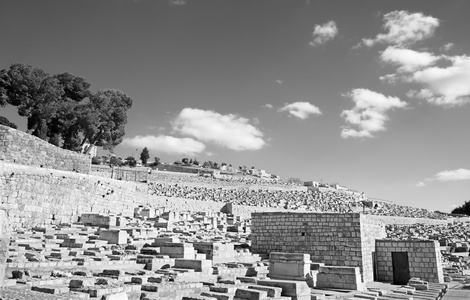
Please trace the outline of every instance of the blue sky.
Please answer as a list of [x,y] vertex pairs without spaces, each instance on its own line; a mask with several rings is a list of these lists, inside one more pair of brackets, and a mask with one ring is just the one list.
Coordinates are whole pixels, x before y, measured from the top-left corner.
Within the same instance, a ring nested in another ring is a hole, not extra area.
[[[134,104],[130,112],[124,143],[116,147],[116,153],[123,156],[133,155],[145,146],[149,148],[151,157],[157,156],[168,162],[187,157],[261,168],[285,178],[292,177],[327,182],[336,182],[364,192],[370,197],[391,200],[395,203],[448,211],[470,199],[469,131],[470,125],[470,42],[468,38],[470,1],[406,0],[317,1],[293,0],[172,0],[46,0],[40,1],[0,0],[0,69],[17,62],[38,66],[50,73],[67,71],[86,78],[95,90],[112,88],[121,90],[133,98]],[[4,107],[0,112],[25,130],[27,122],[18,116],[14,107]]]

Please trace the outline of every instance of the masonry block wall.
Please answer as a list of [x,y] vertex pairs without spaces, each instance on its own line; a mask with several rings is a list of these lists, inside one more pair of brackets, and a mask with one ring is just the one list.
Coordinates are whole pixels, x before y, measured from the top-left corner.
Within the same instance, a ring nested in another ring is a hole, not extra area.
[[358,213],[338,214],[330,213],[274,212],[252,213],[252,248],[254,253],[268,254],[272,252],[284,252],[303,253],[310,254],[312,262],[321,262],[333,266],[343,266],[360,267],[362,276],[364,282],[373,281],[372,260],[372,253],[375,249],[375,238],[382,238],[386,236],[385,229],[382,223],[372,220],[368,220],[366,215]]
[[10,229],[21,228],[28,228],[32,226],[47,224],[75,222],[82,213],[107,213],[133,215],[134,207],[147,202],[147,186],[143,184],[120,181],[71,172],[5,163],[0,161],[0,206],[8,211]]
[[368,215],[364,215],[360,214],[361,228],[362,255],[362,266],[365,279],[365,282],[369,282],[374,281],[373,274],[373,270],[374,264],[372,252],[376,252],[376,240],[386,238],[386,232],[383,223],[376,220],[372,218]]
[[441,261],[441,255],[438,241],[427,240],[419,241],[406,241],[384,240],[376,240],[377,269],[378,281],[393,282],[393,275],[392,252],[407,252],[408,254],[409,269],[411,278],[416,277],[420,278],[423,280],[436,283],[444,283],[442,264]]
[[0,161],[9,162],[31,166],[50,168],[59,170],[72,171],[80,173],[89,174],[90,170],[91,160],[89,156],[67,150],[62,149],[51,144],[45,141],[26,133],[6,126],[0,125]]
[[[181,198],[163,197],[152,196],[148,194],[148,186],[144,183],[130,182],[58,170],[27,166],[0,161],[0,212],[4,209],[8,211],[10,229],[48,224],[54,224],[75,222],[82,213],[108,213],[117,214],[121,213],[126,216],[133,216],[134,208],[140,205],[151,205],[157,208],[164,208],[168,211],[197,211],[220,212],[226,203],[222,202],[189,200]],[[239,215],[243,218],[250,218],[252,212],[267,211],[278,211],[282,209],[249,206],[233,205],[233,214]]]

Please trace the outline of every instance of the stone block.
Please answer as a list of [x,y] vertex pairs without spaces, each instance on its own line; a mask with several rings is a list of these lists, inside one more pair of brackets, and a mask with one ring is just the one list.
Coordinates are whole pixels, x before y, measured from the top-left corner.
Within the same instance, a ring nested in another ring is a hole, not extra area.
[[177,258],[176,260],[175,258],[175,268],[189,269],[193,269],[197,272],[201,272],[204,274],[212,274],[213,270],[212,269],[212,262],[211,260],[199,259],[181,259]]
[[164,255],[168,255],[171,258],[177,258],[194,259],[195,255],[195,251],[192,245],[193,244],[181,243],[166,243],[160,246],[160,254]]
[[[5,234],[0,234],[0,287],[3,287],[4,285],[5,274],[8,254],[9,238],[9,236]],[[0,210],[1,214],[2,210]]]
[[248,288],[251,289],[266,291],[268,297],[276,298],[280,297],[282,292],[282,288],[278,287],[273,287],[258,285],[249,285]]
[[71,279],[69,283],[69,288],[79,288],[90,287],[94,286],[95,282],[95,278],[86,278],[84,279]]
[[116,293],[105,295],[100,299],[102,300],[127,300],[129,299],[126,292],[118,292],[120,293]]
[[127,244],[128,234],[126,231],[118,230],[101,230],[99,235],[99,239],[107,241],[110,244]]
[[360,271],[358,267],[354,267],[336,266],[322,266],[321,268],[320,266],[319,273],[322,274],[348,274],[359,275],[360,273]]
[[69,292],[69,288],[68,287],[60,286],[42,285],[40,286],[33,286],[32,285],[31,290],[49,294],[61,294]]
[[238,299],[255,300],[262,300],[267,299],[267,292],[265,291],[248,289],[238,288],[235,293],[235,297]]
[[309,262],[310,260],[310,254],[296,253],[291,253],[275,252],[271,252],[270,255],[269,260],[272,261],[296,261]]
[[281,296],[297,297],[302,296],[306,296],[310,297],[310,289],[306,282],[299,281],[277,280],[258,280],[258,285],[264,286],[277,287],[282,288]]
[[204,296],[211,297],[211,299],[216,298],[214,299],[221,300],[232,300],[234,299],[234,295],[232,294],[224,293],[214,292],[210,291],[212,292],[205,292],[201,293],[201,296]]

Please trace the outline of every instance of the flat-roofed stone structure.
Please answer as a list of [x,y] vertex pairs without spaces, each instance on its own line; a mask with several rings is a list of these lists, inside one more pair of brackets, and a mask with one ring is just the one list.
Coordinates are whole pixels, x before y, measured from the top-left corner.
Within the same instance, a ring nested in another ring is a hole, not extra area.
[[377,269],[378,281],[401,283],[396,280],[406,282],[408,279],[416,277],[429,282],[438,283],[443,283],[444,279],[443,270],[441,262],[442,258],[438,241],[428,240],[412,240],[408,241],[386,240],[376,240]]
[[253,253],[267,254],[274,252],[309,253],[312,261],[320,262],[330,266],[340,266],[359,267],[364,282],[370,282],[374,280],[373,269],[373,255],[375,251],[375,241],[386,237],[385,227],[382,222],[370,218],[366,215],[359,213],[346,213],[342,214],[334,213],[281,212],[258,212],[252,214],[252,249]]
[[311,262],[309,254],[295,253],[287,253],[271,252],[269,262],[269,277],[273,279],[300,280],[306,280],[310,272],[310,268]]

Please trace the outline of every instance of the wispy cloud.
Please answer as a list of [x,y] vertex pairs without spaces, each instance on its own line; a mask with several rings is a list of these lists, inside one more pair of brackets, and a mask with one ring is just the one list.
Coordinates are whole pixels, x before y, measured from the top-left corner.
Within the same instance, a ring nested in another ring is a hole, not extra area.
[[175,119],[173,122],[173,130],[180,133],[180,134],[193,137],[203,142],[211,143],[237,151],[248,150],[257,150],[262,148],[265,144],[263,137],[263,133],[257,128],[249,123],[249,120],[240,116],[232,114],[223,115],[213,111],[189,108],[184,108]]
[[389,46],[381,53],[380,57],[382,61],[399,66],[398,71],[399,73],[415,71],[432,65],[436,63],[441,57],[428,52],[420,52],[409,49],[402,48],[398,48],[393,46]]
[[[428,182],[432,182],[436,181],[443,182],[455,181],[470,180],[470,170],[461,168],[459,169],[442,171],[437,173],[432,177],[424,179],[424,181]],[[418,182],[416,185],[418,187],[427,185],[423,182]]]
[[129,147],[142,148],[146,147],[150,150],[154,151],[158,153],[164,153],[176,155],[186,155],[193,156],[199,154],[205,150],[205,145],[198,141],[191,138],[180,138],[169,136],[162,135],[156,136],[151,135],[145,136],[141,136],[139,135],[132,138],[124,138],[122,145]]
[[421,187],[425,187],[427,185],[423,182],[418,182],[415,186],[419,188]]
[[442,181],[440,182],[453,181],[466,180],[470,180],[470,170],[461,168],[459,169],[442,171],[436,174],[432,179],[433,180]]
[[338,29],[335,22],[333,21],[329,21],[329,22],[319,25],[315,25],[313,33],[313,41],[309,43],[312,46],[316,46],[324,44],[329,41],[333,39],[337,34],[338,33]]
[[387,112],[397,108],[403,108],[407,106],[407,104],[396,97],[387,96],[367,89],[355,89],[343,96],[351,98],[355,105],[351,110],[345,110],[340,114],[345,120],[347,125],[342,128],[341,136],[344,138],[372,138],[374,133],[386,130],[385,123],[388,119]]
[[264,105],[262,106],[269,109],[271,109],[273,108],[273,105],[268,103],[267,103]]
[[376,44],[388,44],[402,46],[407,46],[428,38],[432,36],[440,23],[438,19],[431,16],[427,16],[422,13],[410,13],[407,11],[395,11],[385,14],[383,18],[384,22],[383,27],[386,31],[386,33],[380,33],[374,38],[365,38],[355,47],[362,46],[370,47]]
[[186,4],[188,2],[185,0],[170,0],[169,4],[172,5],[181,6]]
[[446,44],[439,48],[441,49],[438,50],[445,52],[449,51],[450,50],[454,47],[454,44],[450,42]]
[[321,112],[319,108],[312,104],[308,102],[295,102],[290,104],[286,103],[284,107],[281,108],[277,111],[281,112],[285,111],[294,116],[303,120],[308,118],[309,116],[314,115],[321,115]]

